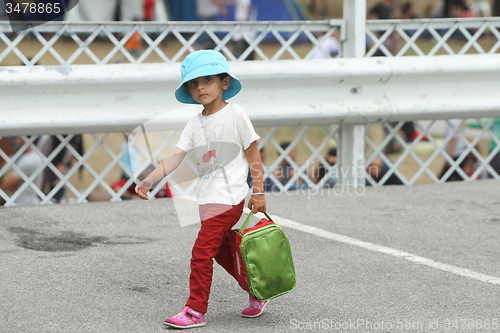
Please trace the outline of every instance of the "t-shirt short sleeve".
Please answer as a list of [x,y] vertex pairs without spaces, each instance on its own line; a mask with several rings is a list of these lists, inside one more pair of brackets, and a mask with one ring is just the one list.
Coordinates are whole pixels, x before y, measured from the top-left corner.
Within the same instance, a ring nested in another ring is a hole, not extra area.
[[248,116],[245,112],[241,112],[236,122],[237,131],[238,137],[242,146],[245,151],[253,141],[260,140],[260,136],[256,133],[254,128]]
[[191,125],[191,120],[185,127],[181,134],[180,138],[176,146],[185,152],[188,153],[194,149],[193,134],[192,126]]

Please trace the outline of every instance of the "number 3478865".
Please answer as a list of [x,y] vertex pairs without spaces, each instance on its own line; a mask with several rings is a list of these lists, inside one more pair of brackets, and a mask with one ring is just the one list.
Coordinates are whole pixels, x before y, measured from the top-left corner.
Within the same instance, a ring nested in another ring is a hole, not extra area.
[[53,3],[55,4],[49,3],[18,3],[14,5],[13,3],[6,3],[6,10],[9,15],[14,12],[19,13],[29,13],[33,14],[37,13],[41,14],[46,13],[50,14],[52,13],[57,14],[61,12],[60,3]]

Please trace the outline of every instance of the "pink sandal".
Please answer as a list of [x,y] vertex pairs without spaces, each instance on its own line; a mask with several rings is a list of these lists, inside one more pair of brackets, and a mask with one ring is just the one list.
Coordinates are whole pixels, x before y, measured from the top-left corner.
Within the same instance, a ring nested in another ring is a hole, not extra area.
[[164,325],[176,328],[184,329],[185,328],[191,328],[205,326],[205,318],[204,314],[196,311],[187,306],[180,312],[180,313],[173,317],[169,318],[164,321]]
[[249,307],[245,308],[241,313],[243,317],[253,318],[258,316],[261,315],[265,307],[269,301],[261,301],[255,298],[253,295],[249,294],[249,303],[250,301]]

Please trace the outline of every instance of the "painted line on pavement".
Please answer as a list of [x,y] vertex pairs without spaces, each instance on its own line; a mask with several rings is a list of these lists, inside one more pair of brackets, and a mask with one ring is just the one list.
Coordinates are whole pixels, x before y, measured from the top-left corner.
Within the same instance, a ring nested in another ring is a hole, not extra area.
[[[382,253],[422,265],[441,270],[450,273],[484,282],[491,284],[500,286],[500,278],[483,274],[467,269],[447,264],[407,252],[376,244],[369,242],[363,241],[350,237],[334,233],[311,226],[305,225],[288,219],[273,215],[272,218],[278,225],[283,226],[324,238],[329,239],[346,244],[359,247],[376,252]],[[245,212],[249,214],[249,209],[245,207]]]

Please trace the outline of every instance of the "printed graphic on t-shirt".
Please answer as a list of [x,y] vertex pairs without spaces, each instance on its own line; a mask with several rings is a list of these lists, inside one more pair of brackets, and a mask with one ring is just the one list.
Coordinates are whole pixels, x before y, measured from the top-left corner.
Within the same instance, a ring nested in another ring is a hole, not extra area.
[[[207,133],[206,127],[201,127],[196,130],[195,135],[195,143],[196,147],[195,152],[198,171],[198,178],[201,180],[206,180],[214,178],[219,172],[224,164],[224,153],[222,148],[227,145],[223,144],[224,134],[224,124],[219,124],[214,127],[212,133]],[[237,146],[232,150],[239,150]]]

